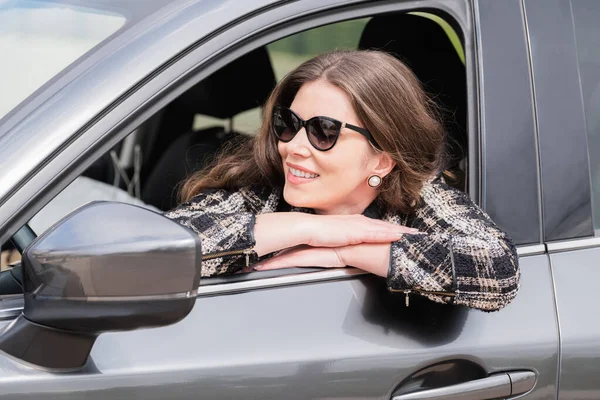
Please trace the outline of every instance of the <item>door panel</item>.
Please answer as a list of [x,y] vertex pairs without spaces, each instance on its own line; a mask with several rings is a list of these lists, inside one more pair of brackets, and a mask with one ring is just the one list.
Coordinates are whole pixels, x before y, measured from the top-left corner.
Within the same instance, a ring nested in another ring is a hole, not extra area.
[[[555,395],[558,341],[551,280],[546,255],[522,257],[522,288],[514,303],[498,313],[486,313],[461,307],[441,306],[412,296],[409,308],[404,305],[404,297],[387,293],[383,279],[369,275],[350,280],[265,289],[235,294],[199,298],[189,316],[177,324],[162,328],[101,335],[92,350],[93,363],[86,372],[60,375],[28,369],[25,375],[5,357],[0,358],[3,371],[0,399],[13,398],[76,399],[132,398],[159,399],[229,399],[234,398],[257,399],[389,399],[396,386],[410,375],[426,366],[450,359],[469,360],[483,367],[486,373],[515,370],[531,370],[539,374],[537,383],[528,399],[553,399]],[[450,373],[445,377],[450,383],[453,378]]]
[[594,92],[598,79],[598,18],[600,11],[597,1],[557,0],[550,2],[539,0],[525,0],[530,38],[540,145],[544,212],[544,235],[549,250],[556,295],[557,312],[560,330],[559,399],[600,399],[600,384],[598,380],[600,368],[600,324],[597,320],[597,283],[600,278],[600,250],[595,232],[593,202],[597,181],[597,160],[598,126],[593,124],[598,108],[594,102]]
[[[521,257],[522,288],[514,303],[499,313],[486,313],[461,307],[441,306],[412,296],[410,306],[406,308],[404,296],[387,293],[382,278],[366,275],[354,279],[257,290],[227,295],[200,297],[190,315],[177,324],[168,327],[101,335],[93,348],[91,361],[85,371],[69,374],[56,374],[27,367],[0,355],[0,398],[37,399],[103,399],[107,398],[186,399],[244,398],[249,399],[389,399],[399,384],[422,368],[448,360],[466,360],[480,367],[486,374],[514,370],[532,370],[538,374],[537,383],[528,399],[554,399],[557,391],[558,338],[553,289],[547,255]],[[535,166],[530,118],[506,118],[506,110],[530,112],[517,100],[527,98],[529,87],[520,80],[510,87],[525,88],[526,94],[491,102],[498,91],[490,90],[482,97],[487,114],[482,124],[486,137],[480,146],[484,147],[484,202],[496,217],[523,242],[535,242],[539,237],[537,187],[537,176],[532,169],[525,178],[516,181],[512,164]],[[523,77],[522,63],[495,63],[490,30],[478,44],[489,50],[483,54],[482,76],[487,88],[493,88],[492,78],[497,70],[514,66],[521,69],[501,75]],[[521,139],[519,163],[507,162],[503,154],[513,148],[499,147],[507,141],[498,139],[502,134]],[[454,383],[455,378],[450,371],[442,375],[446,383]],[[513,102],[519,107],[502,109],[496,105]],[[482,18],[481,23],[489,26],[493,12],[488,12],[489,18]],[[500,89],[509,84],[500,79],[496,83]],[[503,175],[504,187],[495,184]],[[511,122],[510,129],[501,123]],[[519,5],[518,1],[505,4]]]
[[597,306],[599,302],[598,295],[598,284],[600,277],[600,248],[570,251],[553,254],[550,257],[555,285],[560,332],[561,354],[559,399],[575,400],[580,399],[600,399],[600,385],[597,380],[600,373],[600,323],[597,317],[598,313]]

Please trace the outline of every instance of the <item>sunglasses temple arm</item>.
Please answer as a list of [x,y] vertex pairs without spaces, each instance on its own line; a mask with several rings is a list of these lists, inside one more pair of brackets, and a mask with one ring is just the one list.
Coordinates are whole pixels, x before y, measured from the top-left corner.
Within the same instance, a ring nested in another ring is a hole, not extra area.
[[343,122],[341,128],[342,129],[345,127],[349,129],[351,129],[361,134],[374,144],[377,149],[381,149],[380,147],[373,137],[367,129],[363,128]]

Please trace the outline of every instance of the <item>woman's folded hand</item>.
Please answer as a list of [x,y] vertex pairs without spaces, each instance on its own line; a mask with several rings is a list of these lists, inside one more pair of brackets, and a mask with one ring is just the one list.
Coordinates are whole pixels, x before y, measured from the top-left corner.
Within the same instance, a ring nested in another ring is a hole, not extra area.
[[258,271],[276,269],[300,267],[319,267],[336,268],[345,267],[344,261],[338,255],[337,248],[329,247],[314,247],[304,245],[284,250],[275,256],[259,263],[255,264],[253,268]]
[[338,247],[313,247],[304,245],[284,250],[275,256],[259,263],[254,265],[253,268],[258,271],[275,269],[299,267],[315,267],[338,268],[349,266],[353,266],[383,277],[387,275],[389,263],[390,244],[363,244]]
[[404,234],[413,234],[419,231],[416,229],[366,217],[362,215],[306,215],[304,220],[300,225],[300,229],[304,231],[303,235],[305,239],[304,243],[313,247],[340,247],[365,243],[390,243],[399,239]]
[[341,247],[355,245],[363,243],[378,243],[387,244],[399,240],[403,234],[413,234],[419,232],[415,229],[359,215],[318,215],[295,212],[278,212],[257,215],[254,233],[256,243],[255,248],[256,253],[260,256],[284,249],[292,248],[301,245],[307,245],[313,247]]

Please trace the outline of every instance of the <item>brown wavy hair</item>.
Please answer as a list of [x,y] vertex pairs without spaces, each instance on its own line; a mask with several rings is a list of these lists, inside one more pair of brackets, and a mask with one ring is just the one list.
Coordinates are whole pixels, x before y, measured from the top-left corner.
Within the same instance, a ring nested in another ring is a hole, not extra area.
[[319,55],[307,61],[285,76],[272,92],[263,109],[263,122],[255,136],[237,141],[226,147],[208,168],[195,173],[184,182],[180,191],[180,201],[187,201],[205,189],[219,189],[236,190],[245,186],[257,185],[283,188],[284,182],[283,164],[277,146],[277,141],[271,130],[272,109],[276,105],[289,107],[303,84],[319,80],[323,80],[343,90],[349,97],[354,110],[363,126],[368,129],[382,150],[390,155],[396,164],[392,171],[384,178],[380,187],[379,200],[386,209],[401,212],[408,212],[420,201],[420,191],[424,182],[442,171],[445,158],[444,151],[444,132],[435,103],[427,96],[415,75],[405,64],[387,53],[371,50],[354,51],[335,51]]

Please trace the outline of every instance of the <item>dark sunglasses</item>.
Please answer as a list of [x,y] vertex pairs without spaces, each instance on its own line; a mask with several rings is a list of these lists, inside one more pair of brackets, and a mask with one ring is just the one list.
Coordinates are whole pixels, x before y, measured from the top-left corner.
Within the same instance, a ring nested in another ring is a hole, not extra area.
[[367,129],[361,128],[332,118],[321,116],[313,117],[306,121],[301,118],[289,108],[276,106],[274,109],[271,123],[273,132],[278,139],[283,142],[290,142],[301,129],[303,127],[306,129],[308,140],[315,149],[322,151],[330,150],[336,144],[342,128],[347,128],[355,131],[365,136],[378,150],[379,147],[374,139]]

